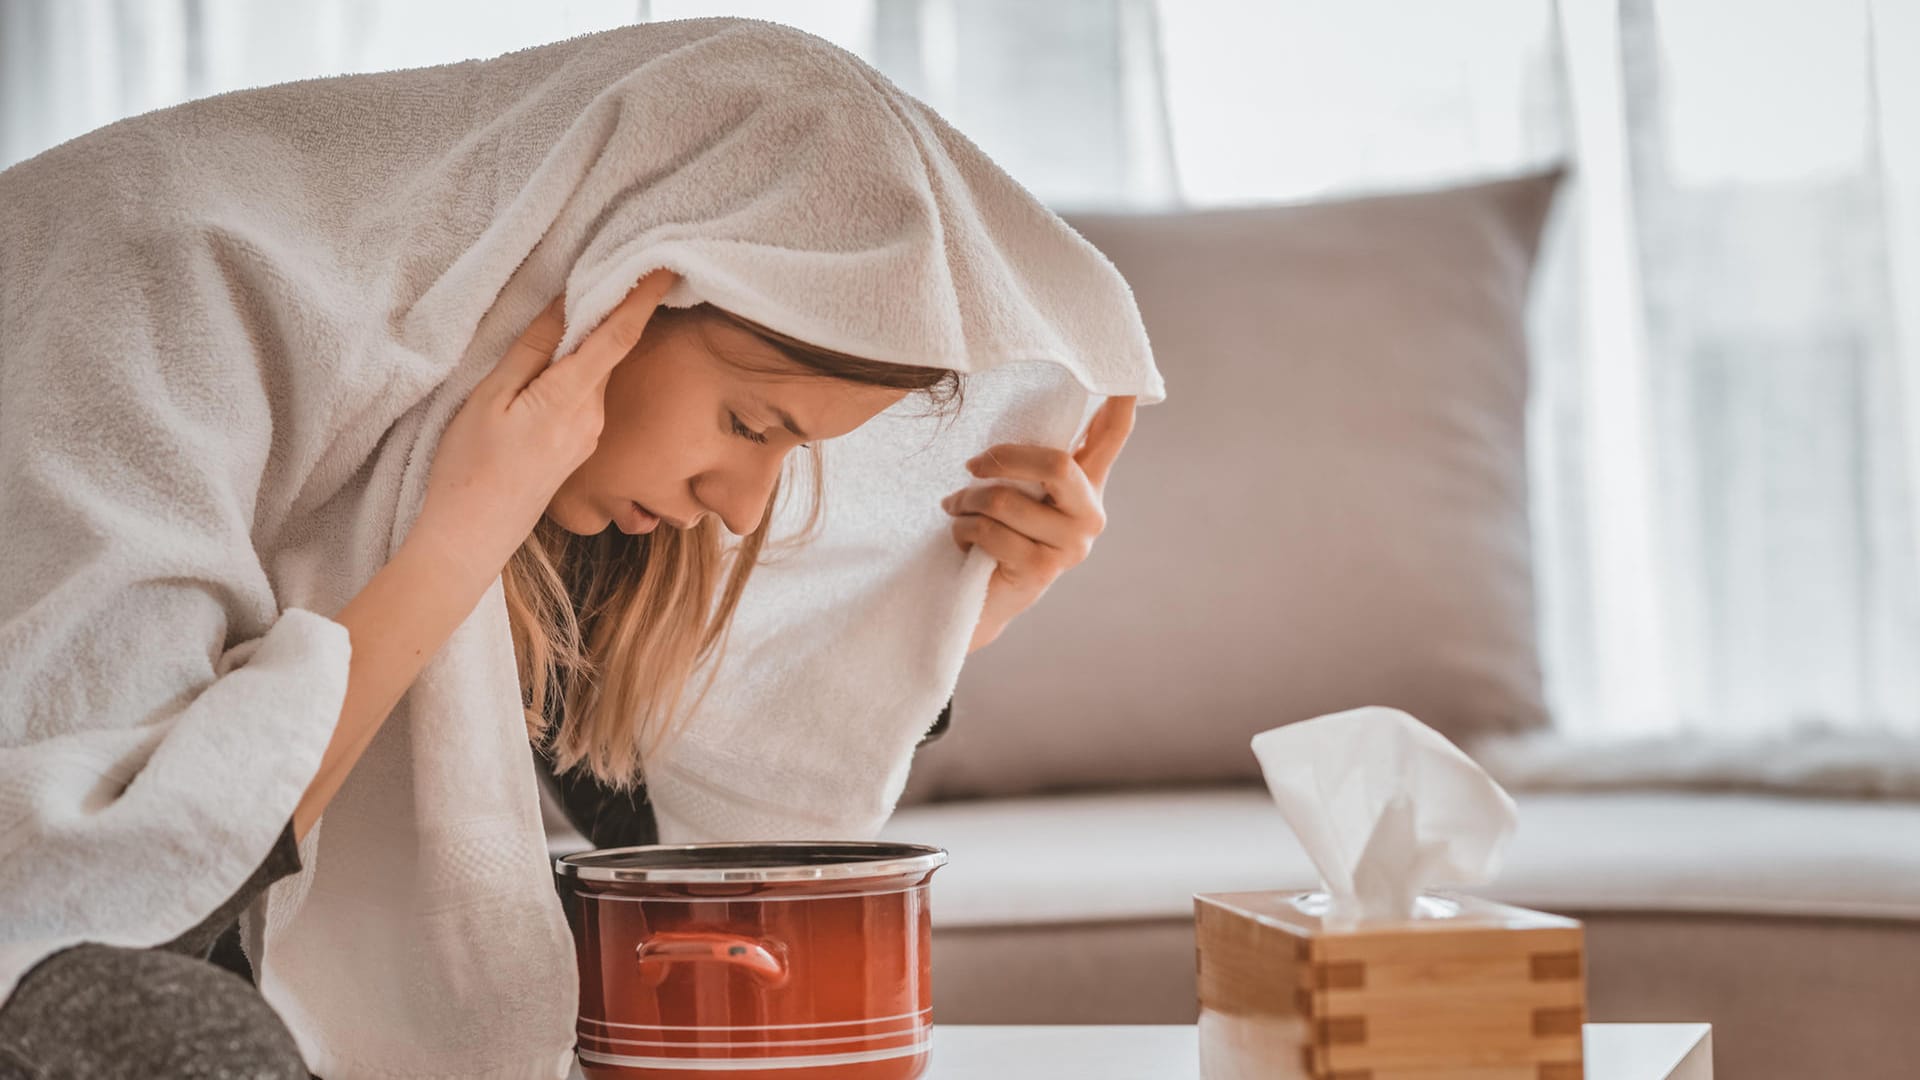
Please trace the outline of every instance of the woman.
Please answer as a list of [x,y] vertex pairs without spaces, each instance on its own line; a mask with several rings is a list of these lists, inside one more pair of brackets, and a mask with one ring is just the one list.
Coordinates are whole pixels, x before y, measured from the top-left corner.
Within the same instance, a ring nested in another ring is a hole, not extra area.
[[[964,652],[983,646],[1085,552],[1103,525],[1099,497],[1140,393],[1162,393],[1126,285],[1102,258],[948,127],[845,52],[786,27],[717,18],[635,27],[472,64],[253,90],[124,121],[0,174],[0,568],[0,897],[12,920],[0,945],[0,1059],[31,1075],[557,1076],[570,1048],[575,974],[538,827],[534,752],[602,795],[644,785],[679,836],[868,831],[888,807]],[[845,494],[819,535],[768,566],[788,455],[806,445],[815,465],[813,521]],[[990,485],[949,496],[945,550],[924,545],[928,479],[948,475],[963,444]],[[258,992],[196,959],[240,911]],[[969,402],[943,443],[892,409],[915,392],[950,405],[963,378]],[[1074,454],[1063,451],[1091,394],[1111,396]],[[825,440],[849,452],[822,466]]]
[[[259,890],[298,867],[297,840],[309,830],[422,664],[504,569],[513,594],[514,631],[529,701],[564,701],[559,718],[529,705],[527,718],[578,826],[601,844],[650,843],[653,823],[630,801],[648,725],[631,717],[658,715],[649,682],[675,692],[714,631],[696,624],[675,656],[647,587],[713,594],[712,583],[661,582],[647,539],[659,529],[691,530],[714,518],[756,550],[764,540],[781,464],[790,451],[845,434],[911,392],[933,392],[957,382],[954,371],[877,363],[808,347],[716,309],[657,310],[653,305],[678,276],[661,270],[637,287],[574,354],[548,364],[562,329],[558,303],[544,310],[464,404],[438,445],[425,510],[398,554],[336,618],[353,636],[355,659],[340,722],[279,846],[246,885],[194,930],[152,951],[80,944],[39,962],[0,1011],[0,1065],[23,1077],[201,1075],[306,1076],[294,1040],[262,998],[226,973],[182,957],[205,958]],[[1040,465],[1055,458],[1046,447],[997,446],[977,472],[1043,480],[1060,493],[1058,504],[1022,494],[984,506],[985,488],[968,487],[945,499],[956,545],[985,547],[999,562],[976,641],[984,645],[1086,552],[1103,527],[1098,496],[1129,427],[1132,401],[1119,398],[1068,470]],[[715,408],[738,399],[763,403],[764,415],[737,415],[723,438],[705,430]],[[754,563],[741,561],[714,623],[720,627]],[[667,674],[642,670],[645,658],[666,654],[680,669]],[[593,629],[577,628],[582,595]]]

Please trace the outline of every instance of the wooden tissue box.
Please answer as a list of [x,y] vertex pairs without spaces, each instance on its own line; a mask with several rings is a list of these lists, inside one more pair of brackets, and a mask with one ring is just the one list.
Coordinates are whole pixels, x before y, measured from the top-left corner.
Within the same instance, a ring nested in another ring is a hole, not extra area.
[[1582,925],[1576,920],[1468,897],[1443,897],[1459,907],[1454,915],[1342,929],[1322,927],[1322,920],[1295,902],[1301,893],[1261,891],[1195,895],[1201,1077],[1212,1080],[1583,1080],[1582,1033],[1586,1010]]

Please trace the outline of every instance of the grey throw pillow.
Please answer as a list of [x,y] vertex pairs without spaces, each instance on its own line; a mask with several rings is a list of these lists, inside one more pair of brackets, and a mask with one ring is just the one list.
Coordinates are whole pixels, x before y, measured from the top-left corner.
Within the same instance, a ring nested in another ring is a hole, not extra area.
[[965,666],[947,735],[920,750],[903,802],[1072,788],[1259,779],[1249,737],[1270,726],[1370,703],[1403,708],[1454,739],[1537,728],[1547,723],[1536,644],[1525,447],[1528,371],[1524,319],[1538,237],[1562,171],[1444,190],[1303,205],[1146,214],[1064,214],[1130,281],[1170,391],[1166,403],[1143,409],[1105,492],[1109,524],[1092,554]]

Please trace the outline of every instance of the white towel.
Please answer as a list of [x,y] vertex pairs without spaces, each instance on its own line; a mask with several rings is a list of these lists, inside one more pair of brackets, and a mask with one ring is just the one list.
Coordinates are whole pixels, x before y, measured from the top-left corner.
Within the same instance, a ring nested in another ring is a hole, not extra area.
[[[827,348],[974,373],[960,421],[945,426],[910,398],[827,449],[827,521],[818,543],[754,574],[717,687],[649,786],[667,839],[872,835],[892,808],[917,741],[953,687],[993,564],[952,545],[937,497],[970,481],[960,462],[999,440],[1070,446],[1102,394],[1165,398],[1131,291],[1109,262],[941,119],[848,52],[777,23],[718,18],[633,26],[477,62],[291,84],[212,98],[116,123],[0,173],[0,993],[42,956],[79,939],[148,947],[190,928],[230,894],[266,855],[315,771],[343,700],[350,648],[336,613],[392,554],[417,514],[437,438],[469,390],[552,295],[565,290],[569,350],[645,272],[666,265],[682,275],[668,306],[709,301]],[[315,1070],[327,1076],[548,1077],[564,1072],[576,1003],[576,966],[549,875],[502,594],[497,583],[419,678],[302,846],[303,871],[274,887],[246,922],[262,985]]]

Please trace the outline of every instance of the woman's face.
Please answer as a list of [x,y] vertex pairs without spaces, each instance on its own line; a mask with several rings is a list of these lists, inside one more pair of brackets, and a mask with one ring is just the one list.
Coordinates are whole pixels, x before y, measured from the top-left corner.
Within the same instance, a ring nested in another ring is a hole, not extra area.
[[[745,535],[758,526],[787,454],[804,443],[845,435],[902,398],[909,391],[863,385],[818,375],[793,363],[753,333],[719,319],[710,320],[703,338],[695,316],[651,323],[637,348],[611,373],[606,391],[604,426],[595,451],[558,489],[545,515],[568,532],[593,536],[613,524],[630,533],[650,532],[657,524],[688,529],[711,511],[732,534]],[[717,347],[752,363],[741,367],[717,354]],[[782,411],[801,435],[786,427]]]

